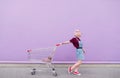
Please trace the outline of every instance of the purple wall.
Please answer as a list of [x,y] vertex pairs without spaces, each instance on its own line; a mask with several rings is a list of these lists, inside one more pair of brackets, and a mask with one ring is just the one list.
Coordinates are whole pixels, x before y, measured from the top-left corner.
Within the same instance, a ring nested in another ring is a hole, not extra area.
[[[0,0],[0,51],[0,61],[25,61],[27,60],[27,56],[26,49],[53,46],[57,43],[68,40],[72,37],[73,37],[73,33],[74,29],[79,28],[82,32],[83,34],[82,39],[84,43],[84,46],[86,50],[86,61],[120,61],[120,35],[119,37],[120,29],[120,1],[118,0],[65,0],[14,0]],[[58,61],[74,61],[75,59],[74,48],[70,43],[69,45],[65,45],[60,47],[56,50],[55,60]]]

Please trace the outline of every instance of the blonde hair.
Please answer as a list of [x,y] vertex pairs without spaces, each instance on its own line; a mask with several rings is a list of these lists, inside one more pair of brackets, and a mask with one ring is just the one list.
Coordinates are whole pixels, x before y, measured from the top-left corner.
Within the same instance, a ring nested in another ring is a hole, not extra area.
[[79,29],[75,29],[75,32],[80,32],[80,30]]

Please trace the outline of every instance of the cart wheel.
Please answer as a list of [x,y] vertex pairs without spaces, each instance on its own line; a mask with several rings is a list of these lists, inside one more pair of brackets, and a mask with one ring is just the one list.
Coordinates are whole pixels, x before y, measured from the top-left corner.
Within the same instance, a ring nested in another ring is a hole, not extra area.
[[36,72],[31,72],[31,75],[35,75]]
[[34,69],[31,71],[31,75],[35,75],[36,73],[36,69]]
[[53,76],[57,76],[57,74],[54,70],[53,72]]

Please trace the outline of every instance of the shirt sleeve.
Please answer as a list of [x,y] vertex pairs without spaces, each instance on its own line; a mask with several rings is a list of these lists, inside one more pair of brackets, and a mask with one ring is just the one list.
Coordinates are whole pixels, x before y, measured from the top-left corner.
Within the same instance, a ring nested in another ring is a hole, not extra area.
[[77,38],[73,38],[69,41],[74,45],[74,47],[78,48],[79,46],[79,44],[77,40],[75,39]]
[[76,38],[73,38],[69,40],[71,41],[69,42],[74,43],[75,39]]

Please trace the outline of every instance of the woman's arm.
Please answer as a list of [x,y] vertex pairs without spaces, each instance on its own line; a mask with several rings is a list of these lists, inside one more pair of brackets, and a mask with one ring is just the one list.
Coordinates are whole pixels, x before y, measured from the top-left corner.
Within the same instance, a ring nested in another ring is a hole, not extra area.
[[60,44],[63,44],[61,45],[65,44],[69,44],[70,42],[71,41],[66,41]]
[[70,42],[71,41],[67,41],[60,43],[56,44],[56,46],[64,45],[65,44],[69,44]]
[[84,54],[85,53],[86,53],[84,48],[82,49]]

